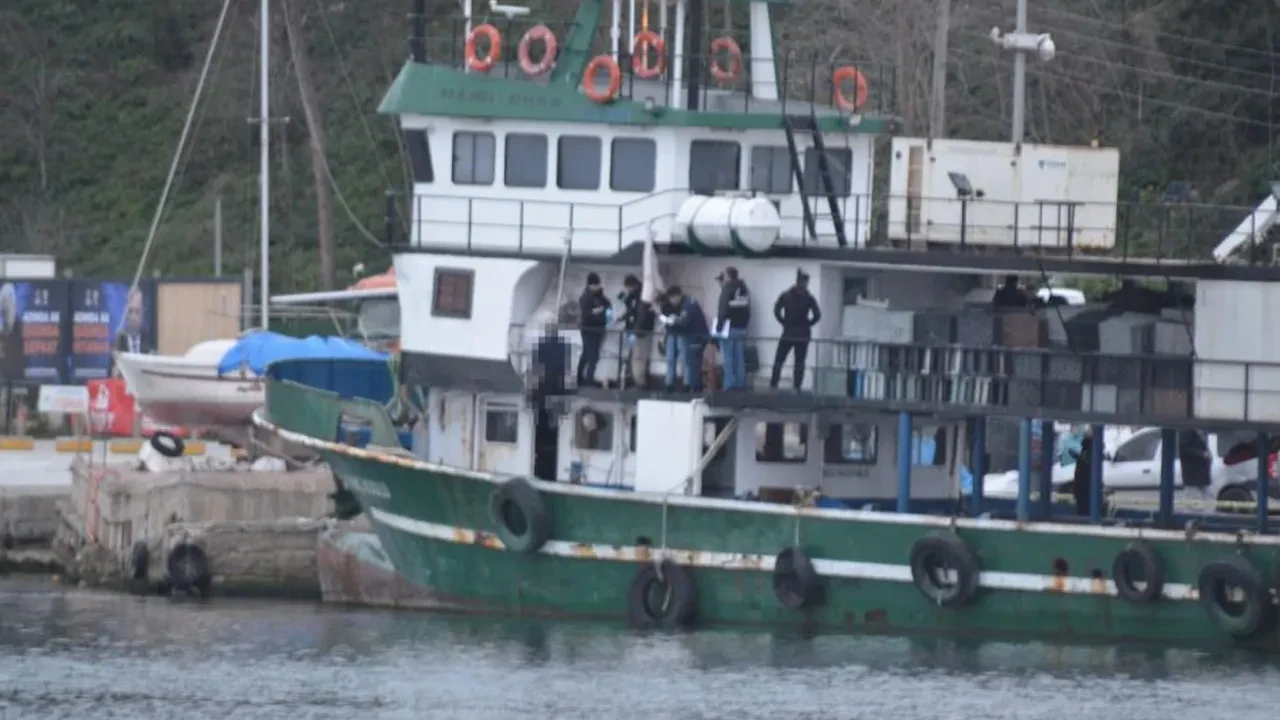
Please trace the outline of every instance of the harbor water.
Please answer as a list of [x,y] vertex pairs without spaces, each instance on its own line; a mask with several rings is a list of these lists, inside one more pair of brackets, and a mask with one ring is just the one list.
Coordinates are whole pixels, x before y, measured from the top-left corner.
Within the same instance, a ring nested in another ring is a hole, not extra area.
[[465,718],[469,720],[732,718],[736,720],[795,718],[891,718],[902,720],[1122,717],[1132,720],[1190,717],[1271,718],[1280,702],[1280,662],[1256,655],[1142,648],[1082,647],[869,637],[806,637],[791,633],[715,630],[676,635],[643,635],[606,624],[534,622],[285,603],[220,600],[203,605],[64,588],[43,582],[0,579],[0,716],[6,720],[74,718],[265,720]]

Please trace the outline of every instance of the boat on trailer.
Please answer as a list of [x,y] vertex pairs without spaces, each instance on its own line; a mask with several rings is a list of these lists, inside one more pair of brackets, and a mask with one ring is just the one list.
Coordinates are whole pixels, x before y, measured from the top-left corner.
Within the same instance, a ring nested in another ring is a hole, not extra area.
[[[1280,429],[1280,364],[1263,362],[1266,312],[1231,313],[1249,297],[1271,306],[1276,267],[1201,258],[1139,260],[1132,239],[1196,225],[1157,219],[1194,208],[1116,203],[1116,150],[894,138],[889,197],[871,198],[877,138],[896,132],[890,72],[867,63],[816,63],[775,52],[773,21],[780,3],[746,2],[746,18],[701,0],[675,0],[672,26],[662,2],[656,29],[646,5],[627,34],[616,2],[609,46],[596,45],[603,4],[584,1],[566,30],[528,22],[513,9],[506,21],[481,23],[465,0],[460,33],[428,39],[425,1],[414,1],[409,59],[379,109],[399,117],[414,175],[410,230],[395,252],[403,385],[427,391],[427,412],[406,451],[382,406],[272,379],[256,425],[320,452],[363,507],[391,564],[442,608],[533,615],[625,619],[638,628],[674,628],[723,623],[802,626],[819,630],[1280,648],[1274,592],[1280,549],[1268,512],[1273,489],[1264,461],[1246,492],[1256,514],[1184,516],[1174,505],[1192,476],[1178,450],[1192,431],[1246,433],[1260,444]],[[629,348],[625,333],[609,330],[593,385],[547,376],[554,334],[580,358],[576,297],[594,274],[612,299],[628,274],[681,289],[715,316],[717,274],[734,265],[753,297],[745,363],[753,381],[743,389],[669,393],[660,379],[667,358],[653,349],[647,388],[617,382]],[[1153,278],[1196,283],[1195,308],[1146,311],[1054,304],[1037,311],[965,307],[967,293],[1009,273]],[[801,271],[821,311],[808,344],[810,363],[796,390],[776,391],[764,375],[780,337],[770,309]],[[1063,507],[1053,502],[1054,419],[1092,426],[1087,507]],[[1103,473],[1129,456],[1158,459],[1158,506],[1146,515],[1107,512]],[[1010,453],[1018,474],[1015,499],[984,498],[985,471]],[[1103,448],[1108,424],[1159,428],[1138,447]],[[357,448],[336,440],[340,426],[354,418],[371,425],[371,443]],[[1162,247],[1193,247],[1161,236]]]

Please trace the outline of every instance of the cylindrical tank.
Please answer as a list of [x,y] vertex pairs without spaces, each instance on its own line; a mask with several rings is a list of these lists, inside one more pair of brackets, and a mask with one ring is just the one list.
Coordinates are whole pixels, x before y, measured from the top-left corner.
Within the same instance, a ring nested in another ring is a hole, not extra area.
[[676,238],[682,238],[698,252],[722,252],[729,250],[748,255],[757,255],[767,252],[779,240],[781,220],[777,209],[769,199],[761,198],[693,196],[683,202],[675,217],[673,232]]

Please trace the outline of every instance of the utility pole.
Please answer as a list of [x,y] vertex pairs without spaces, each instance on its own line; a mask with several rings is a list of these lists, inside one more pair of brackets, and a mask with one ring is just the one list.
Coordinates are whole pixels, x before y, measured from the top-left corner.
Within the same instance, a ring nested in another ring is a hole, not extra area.
[[1011,124],[1011,142],[1018,145],[1024,141],[1026,81],[1026,54],[1034,52],[1042,62],[1050,62],[1056,54],[1056,45],[1049,34],[1032,34],[1027,31],[1027,0],[1016,0],[1015,31],[1004,35],[997,26],[993,28],[990,35],[993,41],[1005,49],[1014,51],[1013,101]]
[[950,28],[951,0],[938,0],[937,21],[933,46],[933,59],[931,89],[932,94],[930,110],[929,139],[946,136],[946,104],[945,104],[949,32]]
[[220,189],[215,197],[214,212],[214,273],[215,277],[221,277],[222,273],[223,224],[223,217],[222,194]]

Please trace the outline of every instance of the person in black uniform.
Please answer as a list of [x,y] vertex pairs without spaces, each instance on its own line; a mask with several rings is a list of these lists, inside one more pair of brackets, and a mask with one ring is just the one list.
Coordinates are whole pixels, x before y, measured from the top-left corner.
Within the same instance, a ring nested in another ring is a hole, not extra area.
[[1016,275],[1007,275],[1003,286],[996,290],[992,299],[992,305],[997,308],[1027,308],[1030,303],[1030,296],[1018,286],[1018,279]]
[[722,283],[718,306],[717,334],[722,338],[720,343],[723,359],[725,390],[746,388],[745,350],[746,336],[750,318],[750,295],[745,283],[739,276],[738,270],[731,266],[726,268],[720,277]]
[[642,283],[636,276],[628,274],[624,280],[624,291],[619,294],[619,299],[624,305],[624,326],[628,336],[629,351],[628,362],[633,387],[642,388],[647,387],[656,317],[652,305],[642,299]]
[[808,346],[811,338],[812,327],[820,321],[821,313],[817,302],[808,289],[809,276],[802,270],[798,270],[795,284],[778,296],[773,309],[775,318],[782,327],[782,336],[778,342],[769,386],[775,390],[779,384],[782,365],[794,350],[794,389],[799,390],[803,383]]
[[1091,511],[1092,481],[1092,450],[1094,439],[1091,427],[1086,427],[1081,442],[1079,449],[1071,453],[1075,460],[1072,486],[1077,515],[1089,516]]
[[591,271],[587,277],[587,285],[579,299],[579,324],[582,342],[582,350],[577,367],[577,382],[579,387],[598,386],[595,375],[608,322],[608,314],[612,307],[610,302],[604,295],[599,275]]

